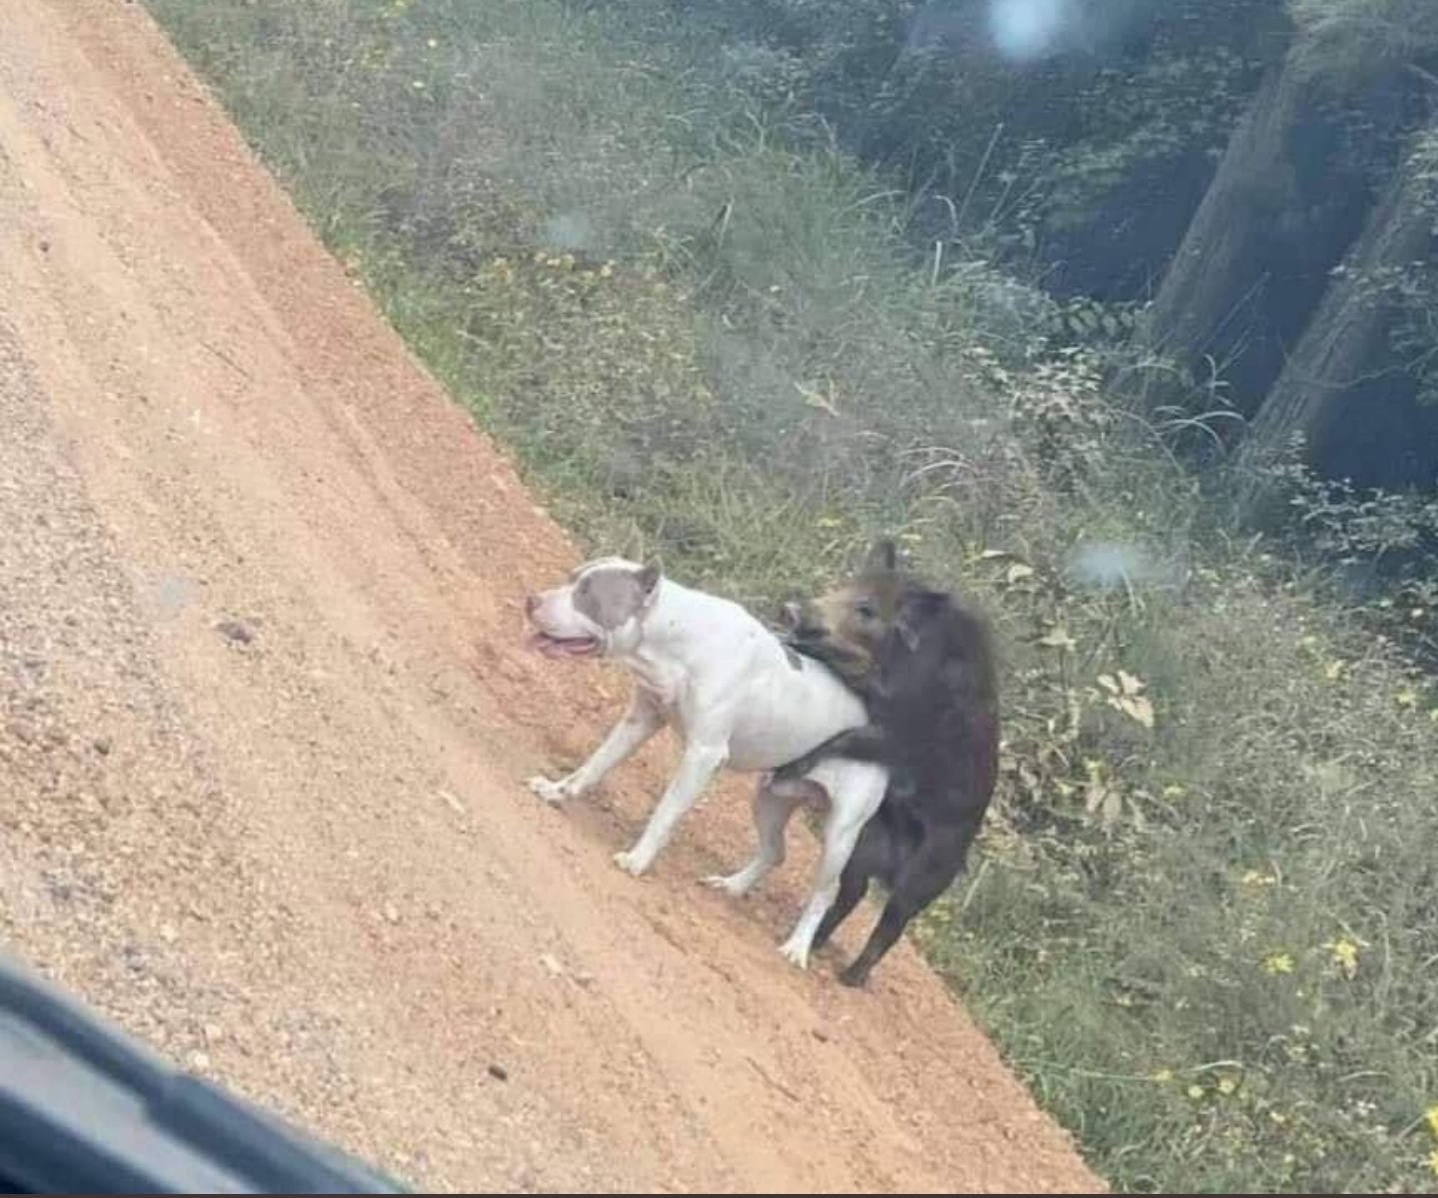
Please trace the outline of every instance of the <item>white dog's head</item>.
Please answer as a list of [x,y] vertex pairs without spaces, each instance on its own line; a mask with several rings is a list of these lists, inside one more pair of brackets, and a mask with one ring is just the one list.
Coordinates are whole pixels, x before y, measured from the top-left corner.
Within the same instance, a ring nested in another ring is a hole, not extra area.
[[526,613],[537,630],[531,644],[548,657],[601,657],[632,649],[640,639],[640,621],[659,593],[662,577],[660,568],[612,557],[589,561],[574,571],[566,584],[526,598]]

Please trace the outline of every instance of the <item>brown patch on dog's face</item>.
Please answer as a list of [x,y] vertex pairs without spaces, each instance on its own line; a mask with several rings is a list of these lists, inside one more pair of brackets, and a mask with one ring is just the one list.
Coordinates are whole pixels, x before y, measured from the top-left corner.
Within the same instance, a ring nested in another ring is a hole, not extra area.
[[525,600],[526,614],[535,631],[529,643],[538,651],[553,658],[601,657],[622,650],[639,636],[639,619],[654,601],[661,584],[660,569],[619,558],[591,560],[572,574],[568,583],[538,593]]
[[574,586],[573,603],[576,610],[601,628],[610,631],[620,628],[642,610],[659,579],[657,567],[647,566],[639,570],[601,567],[581,573]]

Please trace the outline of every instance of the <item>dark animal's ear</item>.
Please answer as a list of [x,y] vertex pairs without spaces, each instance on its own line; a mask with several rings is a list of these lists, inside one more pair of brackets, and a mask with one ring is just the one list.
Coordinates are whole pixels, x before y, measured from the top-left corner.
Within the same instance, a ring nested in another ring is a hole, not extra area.
[[898,568],[898,554],[896,542],[891,538],[881,538],[875,542],[869,554],[868,563],[868,569],[885,572],[895,572]]
[[643,600],[647,602],[653,595],[662,577],[662,569],[656,564],[647,564],[642,567],[637,577]]
[[905,596],[894,630],[910,653],[916,650],[920,642],[923,627],[948,602],[948,596],[943,592],[928,590],[919,590]]

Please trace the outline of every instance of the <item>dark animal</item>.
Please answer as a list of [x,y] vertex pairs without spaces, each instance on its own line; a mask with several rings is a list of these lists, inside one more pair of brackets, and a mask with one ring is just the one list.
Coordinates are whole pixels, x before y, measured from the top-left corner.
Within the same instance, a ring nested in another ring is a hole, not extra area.
[[832,756],[880,762],[891,770],[891,781],[881,807],[866,825],[842,876],[837,898],[818,929],[813,947],[823,946],[876,879],[890,891],[882,915],[860,955],[839,975],[843,984],[859,988],[914,917],[945,891],[962,869],[970,846],[982,823],[996,783],[999,737],[997,670],[988,624],[952,595],[933,589],[899,567],[894,544],[880,541],[867,567],[855,579],[818,599],[788,608],[792,647],[831,666],[867,703],[871,724],[836,735],[803,758],[776,771],[776,781],[801,776],[818,760]]

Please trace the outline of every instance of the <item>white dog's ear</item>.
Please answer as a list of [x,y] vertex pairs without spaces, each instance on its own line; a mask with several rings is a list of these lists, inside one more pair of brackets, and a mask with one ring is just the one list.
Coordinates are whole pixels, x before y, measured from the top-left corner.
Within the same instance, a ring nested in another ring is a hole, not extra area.
[[662,569],[656,564],[646,564],[641,569],[637,577],[642,597],[642,602],[646,604],[653,599],[659,583],[662,578]]

